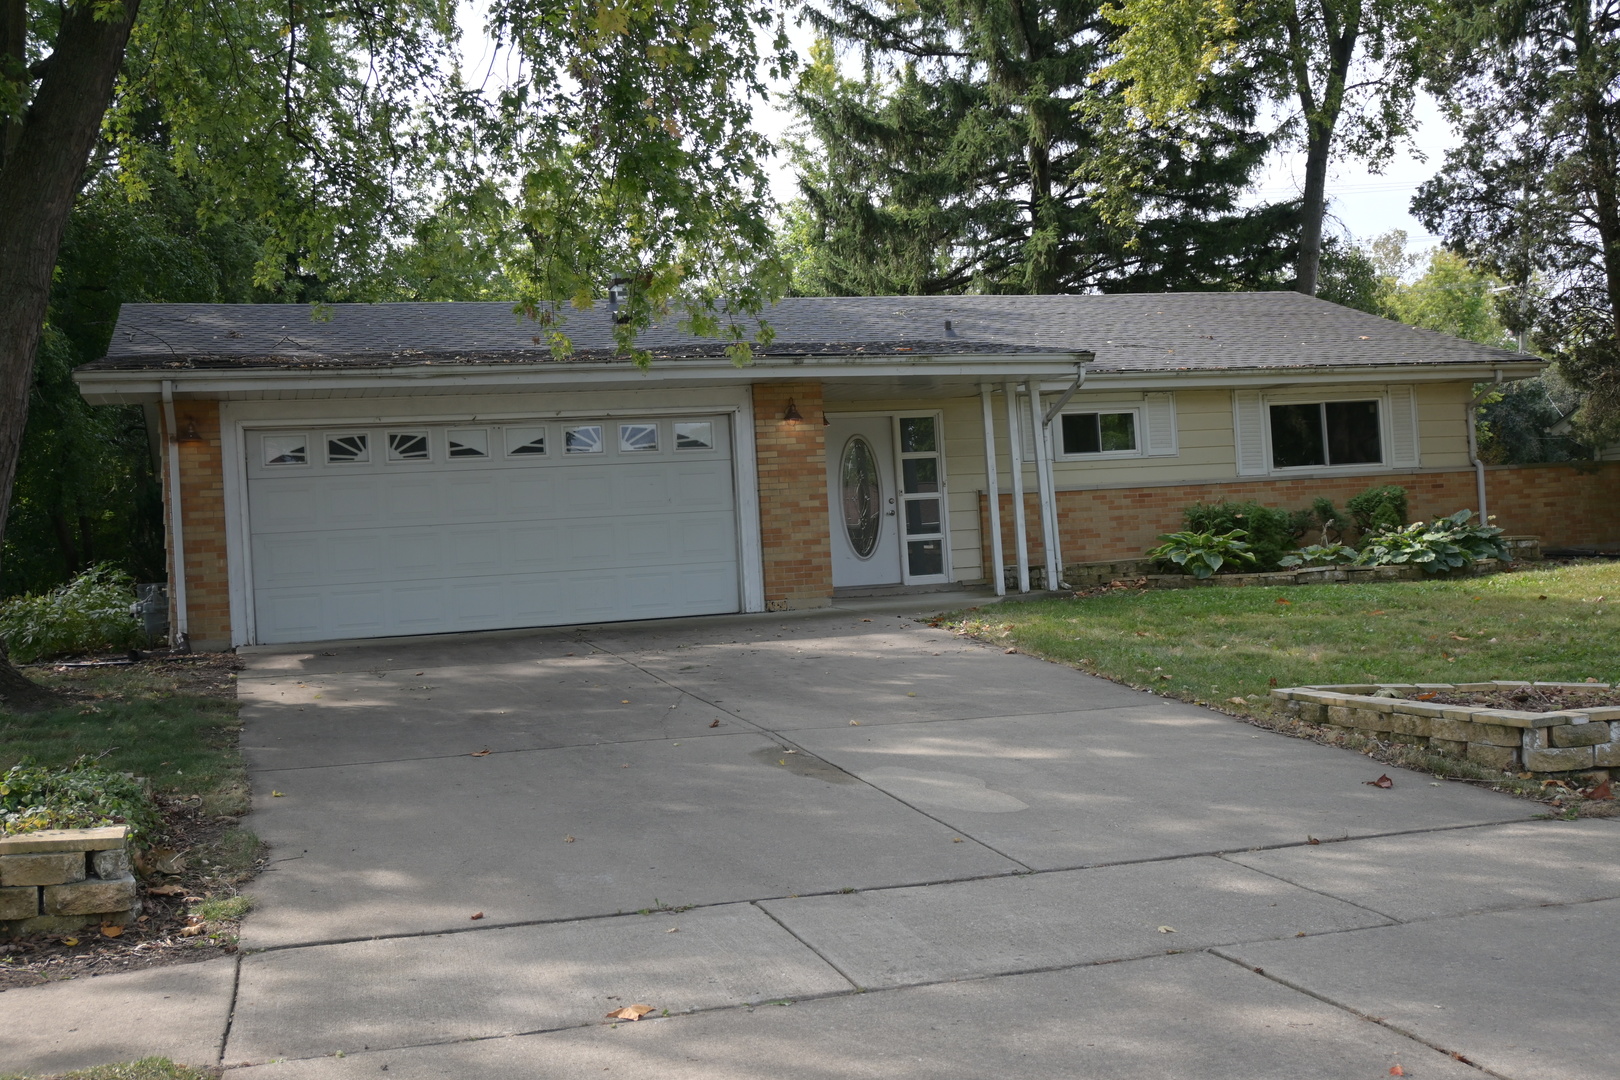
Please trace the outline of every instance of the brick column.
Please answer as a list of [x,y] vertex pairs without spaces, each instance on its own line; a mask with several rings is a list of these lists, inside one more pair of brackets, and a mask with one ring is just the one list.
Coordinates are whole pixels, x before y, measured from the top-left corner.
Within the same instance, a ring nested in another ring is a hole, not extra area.
[[[227,650],[231,644],[219,407],[215,401],[176,401],[176,424],[179,435],[180,480],[187,606],[190,639],[194,648],[205,650]],[[173,520],[167,458],[169,432],[165,432],[163,472],[165,521]],[[171,626],[175,625],[172,529],[165,529],[170,572]]]
[[[753,400],[764,583],[767,610],[786,610],[829,606],[832,590],[823,398],[819,382],[753,384]],[[803,419],[796,421],[782,419],[790,399]]]

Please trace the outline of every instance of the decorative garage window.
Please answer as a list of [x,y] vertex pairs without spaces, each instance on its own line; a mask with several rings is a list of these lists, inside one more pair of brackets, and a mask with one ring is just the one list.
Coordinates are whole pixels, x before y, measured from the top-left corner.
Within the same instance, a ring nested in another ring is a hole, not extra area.
[[1275,469],[1353,465],[1382,464],[1382,455],[1379,401],[1375,400],[1339,401],[1304,404],[1274,404],[1269,406],[1271,465]]
[[430,459],[428,436],[426,432],[389,432],[387,437],[388,441],[388,457],[390,461],[413,461]]
[[447,435],[448,456],[453,459],[460,458],[489,458],[489,442],[487,429],[448,429]]
[[263,462],[267,466],[304,465],[308,463],[308,436],[303,434],[263,436],[262,442]]
[[619,443],[621,452],[657,452],[659,448],[659,432],[657,424],[641,423],[629,423],[619,425]]
[[714,450],[713,423],[706,422],[678,422],[674,424],[675,449],[679,451],[684,450]]
[[1234,416],[1237,470],[1241,476],[1298,470],[1377,469],[1381,467],[1410,468],[1420,465],[1415,396],[1411,386],[1396,386],[1372,390],[1344,388],[1339,392],[1279,391],[1234,391]]
[[1112,412],[1064,413],[1061,417],[1059,452],[1062,456],[1081,456],[1127,454],[1138,454],[1136,409]]
[[508,457],[545,455],[546,451],[546,428],[542,426],[516,426],[505,428],[506,453]]
[[564,428],[564,448],[566,454],[594,454],[603,452],[603,429],[601,425],[583,425]]
[[363,463],[369,461],[369,443],[368,434],[363,433],[330,434],[326,435],[326,462],[335,464],[348,463]]

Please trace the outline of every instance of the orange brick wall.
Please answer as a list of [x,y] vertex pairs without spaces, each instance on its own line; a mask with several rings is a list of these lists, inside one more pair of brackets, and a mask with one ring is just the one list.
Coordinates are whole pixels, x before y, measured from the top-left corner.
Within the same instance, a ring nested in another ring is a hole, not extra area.
[[[193,647],[200,650],[224,650],[231,646],[219,406],[214,401],[176,401],[176,427],[182,438],[179,447],[188,631]],[[168,535],[171,594],[171,627],[176,625],[174,609],[172,530]],[[165,482],[165,518],[171,518],[170,493]],[[168,464],[165,456],[163,474],[166,482]],[[185,438],[194,430],[199,440]],[[169,432],[165,432],[165,455]]]
[[[833,593],[827,494],[823,400],[819,382],[797,382],[782,384],[754,384],[753,397],[764,585],[768,611],[827,606]],[[782,419],[790,398],[804,419],[790,422]]]
[[[1314,498],[1324,495],[1342,508],[1348,499],[1373,485],[1397,484],[1407,489],[1410,514],[1417,521],[1477,506],[1475,474],[1471,470],[1307,479],[1278,479],[1057,492],[1063,559],[1066,564],[1133,559],[1157,543],[1158,535],[1181,528],[1181,509],[1197,501],[1251,501],[1289,510],[1308,507]],[[1507,533],[1541,536],[1544,547],[1620,547],[1620,462],[1577,468],[1566,465],[1495,467],[1487,469],[1488,510]],[[1044,562],[1037,495],[1025,493],[1031,566]],[[1015,558],[1010,494],[1000,495],[1005,563],[1011,565]],[[988,501],[980,494],[982,535],[988,536]],[[990,565],[987,543],[984,564]]]

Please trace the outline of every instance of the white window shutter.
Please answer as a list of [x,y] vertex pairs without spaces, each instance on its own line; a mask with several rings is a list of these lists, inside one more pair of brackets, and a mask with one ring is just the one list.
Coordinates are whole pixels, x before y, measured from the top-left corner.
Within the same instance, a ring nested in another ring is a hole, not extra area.
[[1233,391],[1234,409],[1234,427],[1237,471],[1239,475],[1264,475],[1268,472],[1265,447],[1265,408],[1259,391]]
[[1395,467],[1416,467],[1420,464],[1419,443],[1415,397],[1412,386],[1397,386],[1389,388],[1389,445],[1392,459],[1390,464]]
[[1146,430],[1144,451],[1147,456],[1175,456],[1178,452],[1177,428],[1173,394],[1168,392],[1145,394],[1142,414]]

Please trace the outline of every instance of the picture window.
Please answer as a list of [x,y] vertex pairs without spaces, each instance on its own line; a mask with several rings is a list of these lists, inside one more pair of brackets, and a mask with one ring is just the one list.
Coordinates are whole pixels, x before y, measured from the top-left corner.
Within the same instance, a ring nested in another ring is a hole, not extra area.
[[1316,467],[1382,463],[1382,454],[1378,402],[1374,400],[1269,405],[1273,468]]

